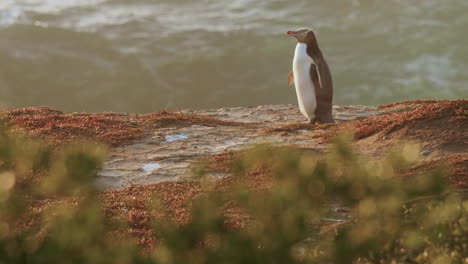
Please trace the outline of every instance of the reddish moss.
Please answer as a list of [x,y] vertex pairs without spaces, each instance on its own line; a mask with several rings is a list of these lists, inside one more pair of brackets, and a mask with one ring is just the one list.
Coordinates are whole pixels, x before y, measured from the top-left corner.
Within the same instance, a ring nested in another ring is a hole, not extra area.
[[[138,212],[142,217],[127,218],[130,226],[138,226],[142,219],[146,219],[148,208],[144,205],[149,203],[153,196],[159,197],[167,210],[163,212],[151,211],[152,216],[166,215],[182,225],[190,220],[190,206],[195,198],[208,193],[200,184],[191,182],[182,182],[180,183],[165,183],[154,185],[133,187],[124,190],[107,192],[103,195],[106,206],[106,214],[110,217],[120,217],[124,208]],[[271,188],[273,180],[271,168],[274,161],[270,160],[249,169],[244,177],[227,177],[217,181],[214,188],[225,197],[223,216],[229,227],[236,229],[243,228],[249,220],[249,216],[236,204],[232,198],[231,188],[240,180],[244,180],[251,191],[259,191]],[[468,186],[467,171],[467,158],[462,155],[456,155],[451,157],[419,164],[400,173],[401,177],[409,177],[440,167],[446,168],[449,173],[449,181],[453,184],[461,187]],[[206,157],[211,170],[225,173],[230,172],[235,160],[243,157],[245,151],[232,153],[224,153]],[[156,236],[150,229],[138,228],[134,236],[138,239],[145,237],[145,244],[139,240],[142,245],[149,247]]]
[[211,171],[221,173],[229,173],[232,167],[233,159],[234,161],[235,157],[239,156],[241,152],[226,152],[218,154],[212,155],[211,155],[205,158],[204,163],[206,163]]
[[[160,217],[166,216],[182,226],[190,221],[192,203],[196,198],[207,194],[208,190],[203,188],[201,184],[196,182],[172,182],[152,185],[136,186],[120,190],[106,191],[100,195],[105,217],[109,222],[126,223],[124,227],[117,225],[114,234],[117,238],[129,235],[147,252],[158,243],[158,236],[153,228]],[[225,199],[223,214],[226,223],[230,228],[237,229],[245,227],[249,220],[249,216],[232,200],[231,188],[240,179],[235,177],[227,177],[216,182],[214,189],[224,195]],[[402,172],[402,176],[409,176],[421,173],[441,165],[447,168],[453,168],[449,182],[462,187],[467,186],[468,159],[462,155],[447,159],[442,159],[436,163],[432,162],[411,168]],[[271,163],[267,162],[248,170],[244,178],[250,191],[257,191],[271,188],[272,184]],[[49,199],[45,199],[40,201],[36,201],[28,211],[27,226],[40,223],[41,212],[64,201]],[[214,160],[220,162],[219,166],[229,166],[225,170],[229,171],[237,154],[217,155]],[[158,207],[152,207],[153,198],[157,198],[163,205]]]
[[182,126],[196,125],[213,126],[235,126],[254,127],[257,125],[253,123],[247,123],[228,121],[218,119],[213,117],[193,114],[186,114],[178,112],[170,112],[163,110],[158,112],[139,116],[144,124],[154,127],[163,127],[171,125]]
[[143,135],[141,128],[127,117],[123,115],[109,114],[81,114],[65,113],[45,107],[14,109],[1,114],[1,118],[15,128],[19,128],[30,135],[44,137],[47,141],[53,145],[57,145],[67,143],[76,140],[96,141],[106,143],[111,145],[115,145],[142,137]]
[[403,178],[409,178],[424,173],[438,169],[442,169],[446,173],[448,174],[448,182],[454,186],[464,188],[468,187],[468,158],[466,155],[458,154],[453,154],[432,159],[424,160],[418,163],[413,166],[402,171],[398,174]]
[[[210,191],[197,182],[169,182],[152,185],[136,186],[120,190],[107,191],[101,194],[104,210],[106,217],[114,221],[123,222],[127,223],[127,232],[133,236],[139,244],[146,248],[151,247],[157,242],[157,236],[151,227],[151,221],[164,216],[168,217],[178,224],[185,224],[190,221],[191,205],[196,198],[202,195],[206,195]],[[225,222],[230,228],[237,229],[243,227],[247,222],[248,217],[237,205],[232,199],[231,187],[237,182],[238,178],[232,177],[228,177],[217,181],[214,186],[214,190],[219,192],[225,197],[225,201],[223,209],[223,215]],[[250,189],[254,191],[271,187],[271,165],[261,164],[248,172],[245,178]],[[231,168],[233,160],[243,154],[239,153],[230,154],[227,153],[213,156],[210,160],[216,162],[218,169],[228,172]],[[151,204],[154,198],[158,198],[162,206],[155,208]]]
[[406,106],[410,105],[411,106],[423,104],[428,104],[444,102],[450,102],[450,100],[442,100],[424,99],[420,99],[416,100],[413,100],[397,102],[384,105],[378,106],[378,108],[389,108],[397,106]]
[[[157,242],[157,237],[153,230],[154,220],[164,216],[170,217],[174,221],[179,224],[183,224],[188,222],[190,218],[190,203],[203,192],[199,183],[191,182],[176,182],[172,183],[163,183],[154,185],[136,186],[120,190],[107,191],[101,194],[105,216],[113,222],[127,223],[127,233],[136,239],[137,243],[146,248],[153,246]],[[158,198],[162,204],[161,211],[153,207],[152,202],[154,198]],[[124,230],[116,230],[121,232]]]
[[[181,225],[190,221],[190,208],[193,200],[208,192],[197,182],[175,182],[133,187],[127,189],[105,192],[100,195],[103,205],[105,215],[108,220],[127,223],[127,227],[116,231],[130,234],[143,248],[151,248],[157,241],[157,237],[152,228],[153,220],[163,216],[168,216]],[[437,101],[437,103],[425,104],[409,112],[389,114],[361,121],[342,124],[327,130],[330,135],[344,129],[356,131],[361,138],[381,132],[388,133],[408,124],[423,120],[439,119],[444,118],[445,122],[455,122],[462,127],[467,125],[467,99],[457,101]],[[223,121],[208,117],[161,111],[157,113],[135,117],[139,124],[143,123],[151,127],[158,127],[168,125],[184,125],[193,124],[216,125],[245,125],[241,123]],[[461,154],[438,161],[429,161],[402,173],[416,174],[441,164],[451,169],[450,182],[459,186],[468,186],[468,161],[465,155]],[[36,125],[40,131],[54,133],[53,125],[67,118],[63,113],[50,109],[39,108],[35,109],[26,109],[22,112],[10,112],[9,120],[14,120],[23,116],[31,116],[31,127],[25,126],[35,132]],[[226,196],[226,200],[223,214],[228,225],[233,228],[242,228],[249,219],[230,198],[229,190],[236,182],[237,178],[229,177],[219,180],[214,188]],[[254,191],[270,188],[272,183],[271,164],[260,164],[247,172],[246,178],[249,188]],[[233,162],[241,153],[223,153],[207,158],[211,168],[219,172],[230,172]],[[34,222],[38,223],[42,212],[52,204],[60,201],[44,199],[33,203],[25,225],[32,226]],[[153,209],[150,203],[156,195],[164,205],[164,209]],[[35,114],[39,117],[44,116],[56,116],[44,121],[40,118],[34,119]],[[115,120],[133,123],[120,116],[116,116]],[[88,119],[81,121],[86,123]]]
[[354,137],[356,140],[364,138],[381,132],[385,135],[397,129],[409,124],[413,124],[418,121],[425,120],[431,120],[441,118],[448,118],[452,121],[461,121],[465,122],[468,118],[468,100],[443,100],[436,103],[424,104],[411,111],[392,113],[382,115],[355,122],[343,123],[335,127],[313,137],[319,138],[328,139],[336,135],[340,132],[354,132]]
[[355,139],[359,139],[364,138],[382,131],[387,134],[398,128],[410,123],[421,120],[429,120],[446,117],[457,119],[468,119],[468,100],[458,100],[456,101],[447,101],[430,104],[426,104],[412,111],[397,113],[392,113],[361,121],[355,126],[357,129],[355,135]]
[[95,141],[109,144],[114,146],[141,138],[150,133],[152,129],[171,125],[176,126],[189,126],[195,124],[209,126],[216,126],[220,125],[229,126],[237,126],[254,127],[254,124],[226,121],[221,120],[211,117],[192,114],[186,114],[174,112],[161,111],[156,113],[141,115],[132,115],[112,113],[65,113],[46,107],[32,107],[28,108],[15,109],[1,113],[0,118],[5,121],[14,128],[18,128],[32,136],[37,136],[45,138],[51,145],[59,145],[78,140]]
[[457,156],[450,158],[446,163],[446,167],[451,170],[451,173],[450,182],[455,185],[459,187],[461,187],[468,188],[468,157],[465,155],[457,155]]

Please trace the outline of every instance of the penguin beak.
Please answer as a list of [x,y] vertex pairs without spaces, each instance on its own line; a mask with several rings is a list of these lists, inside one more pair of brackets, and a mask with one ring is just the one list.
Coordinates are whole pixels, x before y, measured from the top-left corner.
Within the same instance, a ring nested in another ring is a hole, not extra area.
[[313,33],[311,29],[305,28],[301,28],[301,29],[294,31],[287,31],[286,34],[295,38],[298,42],[305,43],[307,40],[309,33]]
[[295,38],[296,40],[300,41],[300,34],[296,31],[287,31],[286,34],[290,36]]

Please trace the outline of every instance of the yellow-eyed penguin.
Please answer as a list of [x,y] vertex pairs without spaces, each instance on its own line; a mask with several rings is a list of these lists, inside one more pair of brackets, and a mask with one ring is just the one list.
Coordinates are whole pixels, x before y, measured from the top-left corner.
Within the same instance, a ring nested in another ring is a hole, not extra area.
[[332,114],[333,84],[329,67],[318,45],[314,32],[310,29],[306,28],[302,28],[295,31],[288,31],[286,34],[297,39],[298,42],[295,51],[293,63],[293,71],[289,74],[288,81],[289,85],[295,84],[299,107],[302,114],[312,123],[318,122],[323,123],[335,123]]

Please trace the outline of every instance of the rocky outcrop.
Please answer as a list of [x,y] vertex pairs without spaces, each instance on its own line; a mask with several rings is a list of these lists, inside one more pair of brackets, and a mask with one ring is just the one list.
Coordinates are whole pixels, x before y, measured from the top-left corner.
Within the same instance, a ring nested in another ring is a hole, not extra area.
[[[118,189],[135,185],[144,185],[172,181],[191,180],[193,164],[204,157],[231,151],[237,151],[250,146],[263,143],[278,145],[294,145],[302,148],[322,150],[326,149],[327,143],[322,136],[333,131],[353,131],[354,126],[358,129],[366,129],[367,134],[361,137],[357,143],[360,150],[373,156],[382,154],[385,148],[403,140],[410,140],[422,143],[423,150],[420,162],[438,164],[450,157],[465,166],[468,142],[466,136],[468,129],[466,120],[451,120],[456,114],[444,116],[421,115],[422,108],[432,115],[440,108],[449,109],[467,109],[467,101],[415,101],[379,107],[353,106],[334,106],[336,125],[311,125],[307,124],[295,105],[269,105],[254,107],[246,107],[226,108],[196,111],[184,110],[180,113],[209,117],[233,123],[219,124],[211,124],[169,125],[150,130],[147,137],[137,140],[130,144],[114,148],[109,161],[105,163],[103,170],[99,173],[98,184],[102,189]],[[213,172],[213,176],[218,178],[226,176],[225,173]],[[450,130],[444,134],[440,129]],[[466,112],[458,115],[466,117]],[[420,114],[419,120],[413,116]],[[458,181],[465,182],[464,178]]]
[[[168,216],[177,223],[187,223],[191,216],[190,208],[193,201],[210,190],[203,183],[192,178],[192,170],[200,160],[209,163],[207,167],[212,176],[220,179],[214,182],[214,189],[228,196],[236,177],[229,177],[232,160],[237,156],[242,156],[244,149],[260,143],[267,143],[279,146],[288,144],[302,149],[320,152],[327,152],[329,139],[342,132],[353,133],[355,149],[370,160],[383,156],[388,149],[404,141],[418,142],[422,148],[415,165],[397,174],[407,178],[441,166],[447,169],[450,183],[466,193],[468,183],[468,100],[449,101],[421,100],[376,107],[356,106],[334,106],[336,124],[316,125],[307,124],[295,105],[274,105],[228,108],[195,111],[185,110],[174,112],[162,111],[150,114],[88,113],[65,113],[45,107],[16,109],[1,113],[0,117],[10,125],[12,130],[19,130],[34,136],[40,137],[55,148],[79,140],[97,141],[110,145],[110,155],[99,173],[97,184],[102,191],[99,195],[105,217],[127,223],[128,227],[118,231],[130,234],[143,246],[151,247],[157,241],[150,224],[152,218],[160,214]],[[23,224],[28,227],[41,222],[42,213],[62,202],[60,197],[39,199],[32,204]],[[253,190],[269,189],[272,182],[271,168],[267,166],[248,171],[246,176],[248,187]],[[227,225],[234,228],[243,228],[248,221],[248,217],[233,204],[228,201],[223,212]],[[331,218],[323,219],[325,227],[350,218],[349,210],[338,204],[331,204]],[[158,197],[165,209],[161,211],[155,210],[148,206],[154,202],[154,197]]]
[[[50,144],[57,146],[78,140],[99,141],[113,146],[108,159],[99,173],[97,184],[101,190],[121,189],[132,186],[192,180],[192,167],[199,161],[222,153],[233,152],[263,143],[278,145],[293,145],[301,148],[327,151],[328,139],[341,132],[354,133],[356,148],[371,158],[383,155],[386,149],[403,141],[411,141],[420,143],[422,148],[420,160],[413,173],[442,165],[453,168],[452,184],[467,185],[468,159],[468,100],[417,100],[376,107],[358,106],[334,106],[334,113],[337,124],[311,125],[307,124],[295,105],[268,105],[253,107],[238,107],[203,110],[183,110],[175,112],[162,111],[149,114],[91,113],[65,113],[45,107],[17,109],[4,112],[0,116],[16,129],[45,138]],[[212,177],[221,178],[227,176],[230,169],[211,171]]]

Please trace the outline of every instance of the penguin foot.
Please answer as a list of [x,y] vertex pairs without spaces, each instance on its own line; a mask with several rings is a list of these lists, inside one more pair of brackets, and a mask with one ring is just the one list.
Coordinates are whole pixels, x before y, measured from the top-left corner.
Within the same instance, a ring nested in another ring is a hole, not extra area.
[[311,125],[315,125],[318,124],[318,121],[315,119],[311,120],[309,120],[309,124]]
[[332,123],[336,123],[334,119],[332,118],[321,118],[317,119],[314,119],[314,121],[310,121],[310,123],[314,122],[313,123],[323,124]]

